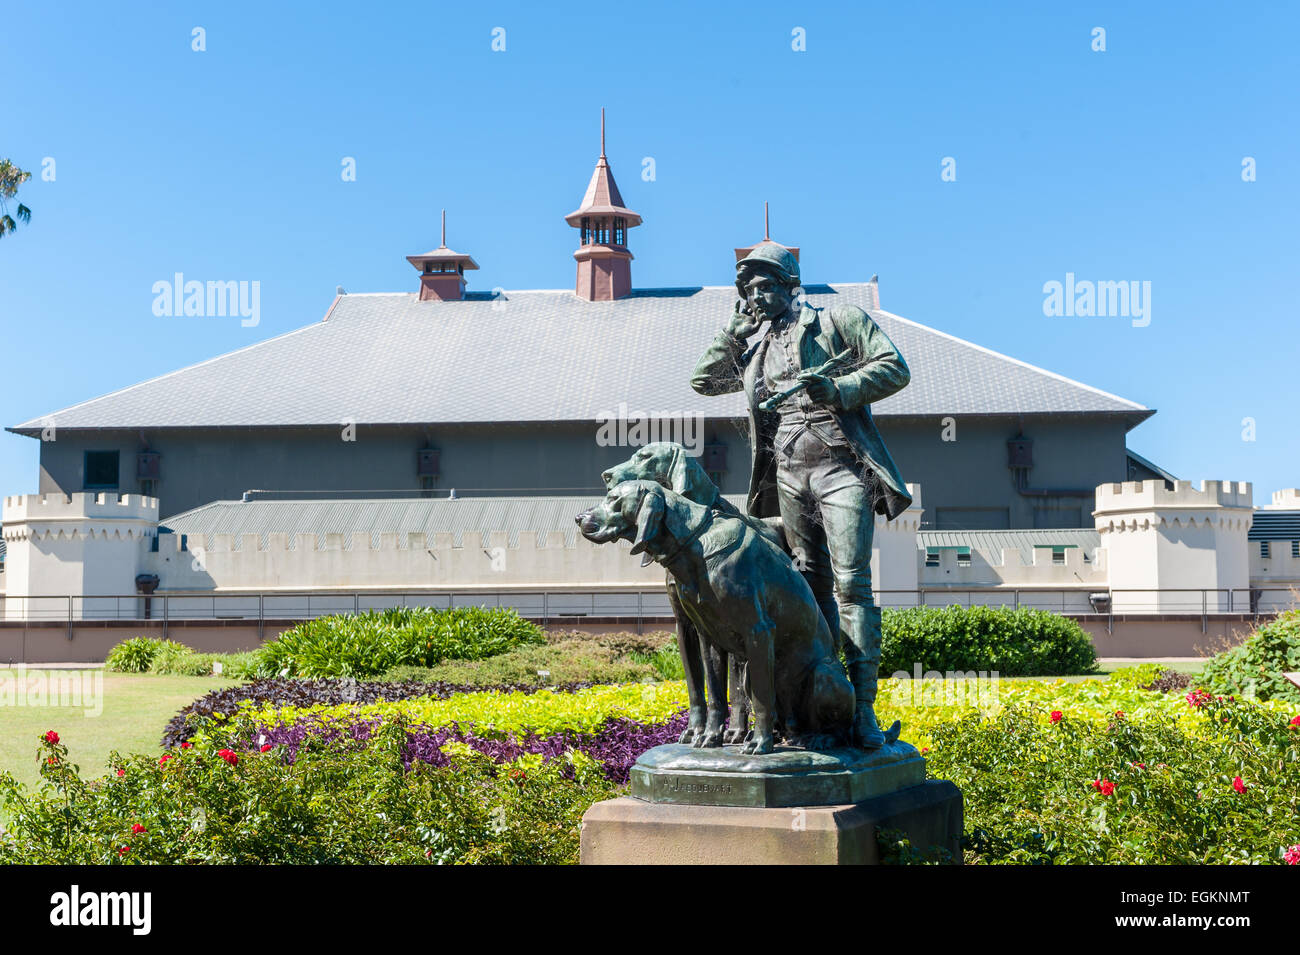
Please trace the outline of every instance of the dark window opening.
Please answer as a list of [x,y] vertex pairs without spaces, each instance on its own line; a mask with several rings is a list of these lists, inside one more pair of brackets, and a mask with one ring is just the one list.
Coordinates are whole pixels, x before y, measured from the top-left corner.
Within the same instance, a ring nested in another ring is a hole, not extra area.
[[84,489],[89,490],[116,490],[119,486],[119,451],[86,451],[84,461]]

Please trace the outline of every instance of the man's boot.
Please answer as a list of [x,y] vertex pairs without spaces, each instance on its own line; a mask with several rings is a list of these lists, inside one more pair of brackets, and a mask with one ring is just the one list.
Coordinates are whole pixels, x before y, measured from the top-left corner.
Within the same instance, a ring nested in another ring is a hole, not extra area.
[[849,676],[854,688],[855,704],[853,723],[853,744],[861,748],[872,750],[883,747],[886,739],[885,734],[879,727],[874,710],[878,684],[878,670],[881,652],[881,609],[873,606],[855,608],[861,616],[852,632],[846,635],[853,642],[849,652]]

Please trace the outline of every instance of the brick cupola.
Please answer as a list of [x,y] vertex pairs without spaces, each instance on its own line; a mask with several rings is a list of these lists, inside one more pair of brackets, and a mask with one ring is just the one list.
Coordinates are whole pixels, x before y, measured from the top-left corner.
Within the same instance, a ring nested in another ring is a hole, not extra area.
[[446,246],[446,217],[444,208],[442,212],[441,243],[438,248],[424,254],[407,256],[407,260],[422,273],[419,300],[463,300],[466,285],[464,275],[465,269],[476,270],[480,268],[470,255],[453,251]]
[[581,230],[581,247],[573,254],[577,264],[576,295],[589,301],[607,301],[623,297],[631,291],[630,264],[633,257],[627,246],[627,230],[642,223],[641,216],[625,207],[605,154],[605,117],[601,110],[601,152],[585,195],[579,208],[565,217],[568,224]]

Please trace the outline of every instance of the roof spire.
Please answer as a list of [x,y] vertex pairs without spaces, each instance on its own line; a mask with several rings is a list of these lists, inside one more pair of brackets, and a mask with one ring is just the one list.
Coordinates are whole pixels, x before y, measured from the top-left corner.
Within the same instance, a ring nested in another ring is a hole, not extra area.
[[770,235],[770,217],[769,202],[764,200],[764,236],[761,242],[748,247],[734,249],[737,263],[746,257],[760,245],[766,243],[774,244],[788,249],[798,262],[800,251],[798,247],[788,247],[774,241]]
[[441,239],[439,247],[421,255],[406,256],[407,261],[421,272],[420,301],[435,300],[445,301],[463,299],[465,288],[464,271],[480,268],[470,255],[449,249],[446,244],[446,208],[441,210]]
[[606,154],[605,119],[605,108],[601,107],[601,143],[600,158],[602,159],[606,158]]

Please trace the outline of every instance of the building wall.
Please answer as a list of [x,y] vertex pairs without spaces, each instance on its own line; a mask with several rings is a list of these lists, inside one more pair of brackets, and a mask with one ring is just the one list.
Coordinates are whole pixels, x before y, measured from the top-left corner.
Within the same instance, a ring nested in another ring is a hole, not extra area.
[[[343,440],[344,428],[180,430],[145,432],[150,449],[161,454],[162,481],[156,490],[163,518],[218,499],[237,499],[248,489],[305,491],[417,490],[416,450],[428,444],[441,450],[441,475],[434,486],[469,493],[601,493],[600,472],[630,455],[630,446],[600,446],[597,422],[408,427],[357,425],[354,442]],[[1013,418],[958,418],[953,441],[943,441],[944,421],[939,419],[881,420],[880,430],[906,481],[926,487],[925,528],[1091,526],[1091,491],[1087,497],[1038,497],[1019,494],[1007,462],[1007,442],[1023,425]],[[1125,426],[1117,416],[1026,417],[1023,433],[1034,440],[1034,465],[1028,483],[1037,487],[1089,488],[1126,478]],[[83,491],[86,450],[119,450],[121,464],[120,491],[139,492],[134,457],[143,446],[138,432],[59,432],[56,441],[41,444],[40,493]],[[715,419],[704,424],[703,436],[666,433],[660,436],[728,446],[728,468],[720,485],[725,493],[743,494],[748,488],[750,460],[746,422]]]

